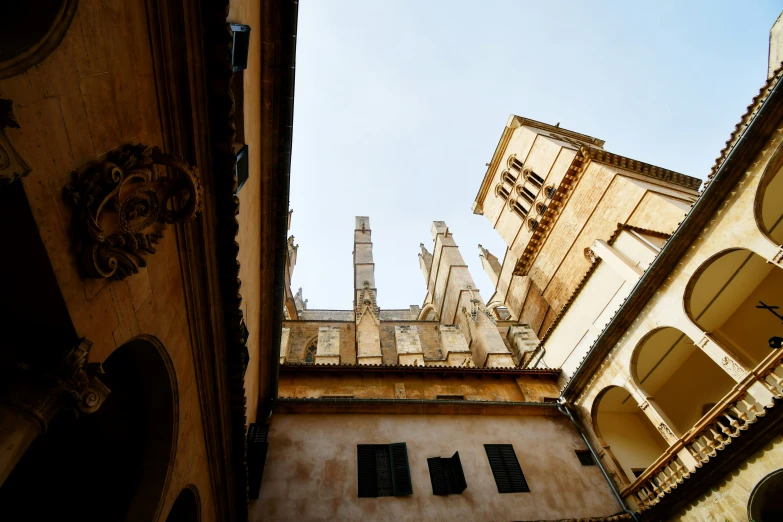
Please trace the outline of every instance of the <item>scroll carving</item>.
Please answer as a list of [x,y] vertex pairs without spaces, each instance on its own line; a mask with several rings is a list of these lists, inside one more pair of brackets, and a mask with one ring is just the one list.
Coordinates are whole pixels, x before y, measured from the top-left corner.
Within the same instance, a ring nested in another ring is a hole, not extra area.
[[42,430],[46,429],[47,424],[58,411],[71,409],[76,415],[80,413],[90,414],[98,410],[110,392],[109,388],[98,378],[104,372],[100,363],[87,363],[87,357],[93,342],[83,338],[78,345],[67,353],[56,365],[46,368],[34,368],[22,363],[2,369],[3,379],[9,385],[1,400],[19,408],[36,418],[41,425]]
[[0,99],[0,186],[10,183],[19,178],[27,175],[31,169],[24,160],[14,148],[7,137],[5,129],[10,128],[20,128],[20,126],[13,116],[13,104],[11,100],[7,99]]
[[202,190],[197,169],[177,157],[162,152],[159,148],[142,145],[130,145],[109,154],[107,160],[76,177],[76,182],[67,190],[77,211],[75,217],[76,250],[85,273],[88,277],[122,279],[138,272],[139,268],[146,266],[145,256],[156,253],[155,245],[160,242],[167,224],[187,222],[195,217],[201,209]]

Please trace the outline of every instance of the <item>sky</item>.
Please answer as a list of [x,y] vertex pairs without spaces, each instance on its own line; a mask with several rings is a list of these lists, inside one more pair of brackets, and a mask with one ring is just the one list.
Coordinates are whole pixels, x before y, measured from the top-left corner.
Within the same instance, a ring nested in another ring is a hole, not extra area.
[[417,259],[421,242],[432,252],[431,222],[446,221],[485,301],[495,290],[479,261],[477,244],[481,243],[502,261],[506,246],[485,217],[472,214],[471,207],[509,115],[517,114],[606,140],[607,151],[704,179],[743,113],[766,79],[769,30],[783,7],[783,1],[696,1],[618,2],[382,0],[300,0],[297,46],[290,205],[293,211],[291,230],[299,247],[292,288],[302,287],[309,309],[351,309],[353,300],[352,263],[354,216],[369,216],[372,230],[378,305],[383,309],[405,308],[423,303],[427,290]]

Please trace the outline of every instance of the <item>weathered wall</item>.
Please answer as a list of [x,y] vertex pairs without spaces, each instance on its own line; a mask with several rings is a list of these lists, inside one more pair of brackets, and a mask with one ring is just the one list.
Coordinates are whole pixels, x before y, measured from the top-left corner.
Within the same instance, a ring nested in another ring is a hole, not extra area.
[[[396,374],[392,370],[382,373],[369,372],[365,373],[346,372],[341,374],[321,372],[316,373],[304,372],[297,373],[284,369],[281,373],[279,384],[279,396],[289,398],[317,398],[330,395],[351,395],[357,398],[381,398],[436,399],[438,395],[463,395],[465,400],[482,401],[542,402],[544,397],[558,397],[558,387],[553,379],[527,375],[516,378],[512,375],[505,376],[473,374],[419,374],[402,371]],[[404,398],[397,394],[400,384],[404,390]]]
[[727,520],[734,521],[742,521],[747,520],[747,507],[751,492],[758,482],[770,473],[779,469],[783,460],[783,436],[779,436],[753,455],[740,467],[732,472],[713,488],[700,496],[670,520],[674,521],[723,522]]
[[355,325],[353,321],[349,322],[298,321],[284,321],[283,328],[290,328],[290,337],[291,341],[289,352],[287,358],[287,362],[304,362],[305,358],[305,351],[310,342],[317,338],[320,326],[336,326],[340,328],[340,355],[342,364],[356,364]]
[[[447,415],[398,415],[344,414],[338,415],[278,414],[272,417],[269,446],[260,498],[250,505],[250,520],[380,520],[399,521],[434,520],[541,520],[611,515],[621,510],[597,466],[582,467],[573,450],[586,448],[566,418]],[[385,443],[406,442],[414,494],[403,497],[357,498],[356,444]],[[531,493],[499,494],[483,447],[484,443],[512,443]],[[430,457],[449,457],[458,450],[468,486],[461,495],[433,496],[426,459]]]

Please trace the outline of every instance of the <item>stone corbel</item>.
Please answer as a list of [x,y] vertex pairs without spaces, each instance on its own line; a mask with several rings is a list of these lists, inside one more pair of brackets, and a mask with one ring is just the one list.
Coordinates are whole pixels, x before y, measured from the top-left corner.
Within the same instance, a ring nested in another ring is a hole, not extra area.
[[45,369],[32,368],[22,362],[3,370],[6,387],[0,399],[3,403],[23,411],[35,419],[40,425],[42,432],[46,430],[48,422],[61,410],[70,410],[77,415],[81,413],[89,414],[98,410],[110,392],[109,388],[98,377],[104,372],[100,363],[87,363],[87,357],[93,343],[85,338],[74,348],[54,367]]
[[162,152],[159,148],[142,145],[129,145],[108,154],[107,160],[76,176],[76,181],[67,191],[76,209],[74,217],[75,249],[79,255],[82,268],[88,277],[121,279],[138,272],[139,268],[147,266],[145,257],[156,252],[154,245],[161,240],[167,224],[186,222],[195,218],[201,209],[202,193],[198,170],[177,157]]
[[13,116],[13,104],[11,100],[7,99],[0,99],[0,186],[6,185],[19,178],[26,176],[32,170],[15,149],[9,140],[5,129],[10,128],[21,128]]

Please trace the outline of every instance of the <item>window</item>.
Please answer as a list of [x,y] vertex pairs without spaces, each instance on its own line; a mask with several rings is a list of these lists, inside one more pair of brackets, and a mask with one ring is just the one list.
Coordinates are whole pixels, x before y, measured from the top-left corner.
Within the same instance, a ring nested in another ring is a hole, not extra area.
[[311,364],[315,362],[315,356],[317,352],[317,342],[313,342],[306,350],[305,355],[305,363],[309,363]]
[[357,445],[358,482],[358,498],[368,497],[397,496],[413,494],[409,468],[406,443],[394,443],[392,444],[363,444]]
[[512,175],[509,171],[508,172],[507,170],[503,172],[501,177],[502,183],[512,186],[516,183],[516,177]]
[[634,476],[634,478],[637,478],[643,474],[646,470],[646,468],[632,468],[631,470]]
[[529,492],[530,490],[520,467],[513,448],[512,444],[485,444],[484,446],[499,493]]
[[544,403],[556,403],[558,402],[558,398],[556,397],[544,397],[543,400]]
[[446,458],[436,457],[427,459],[433,493],[435,495],[461,494],[467,486],[458,453],[457,451],[451,458]]
[[538,221],[533,219],[529,219],[527,223],[528,224],[528,228],[531,232],[536,230],[536,229],[538,226]]
[[232,53],[231,58],[234,72],[247,69],[248,53],[249,49],[250,33],[251,28],[246,25],[232,23],[230,26],[233,34]]
[[539,189],[543,186],[544,181],[541,177],[531,170],[526,172],[526,180],[528,181]]
[[521,171],[523,167],[523,163],[519,160],[517,159],[515,154],[511,154],[507,160],[507,164],[510,169],[514,169],[518,171]]
[[597,465],[590,451],[588,450],[574,450],[582,466],[592,466]]
[[247,458],[249,499],[257,499],[259,495],[268,447],[268,438],[269,424],[252,423],[249,427],[247,437]]
[[536,208],[539,214],[542,215],[546,212],[548,206],[543,203],[538,203],[536,206]]
[[436,395],[436,399],[441,400],[464,400],[464,395],[453,395],[445,394],[443,395]]
[[517,193],[523,198],[532,204],[535,200],[536,195],[532,191],[526,187],[519,185],[521,186],[517,186]]
[[545,194],[548,199],[552,199],[556,193],[556,187],[552,184],[546,186],[544,190]]
[[509,192],[504,185],[500,184],[498,184],[495,189],[495,193],[500,197],[505,200],[507,200],[509,196]]
[[528,209],[524,206],[517,200],[512,199],[508,202],[513,212],[519,216],[524,219],[528,213]]

